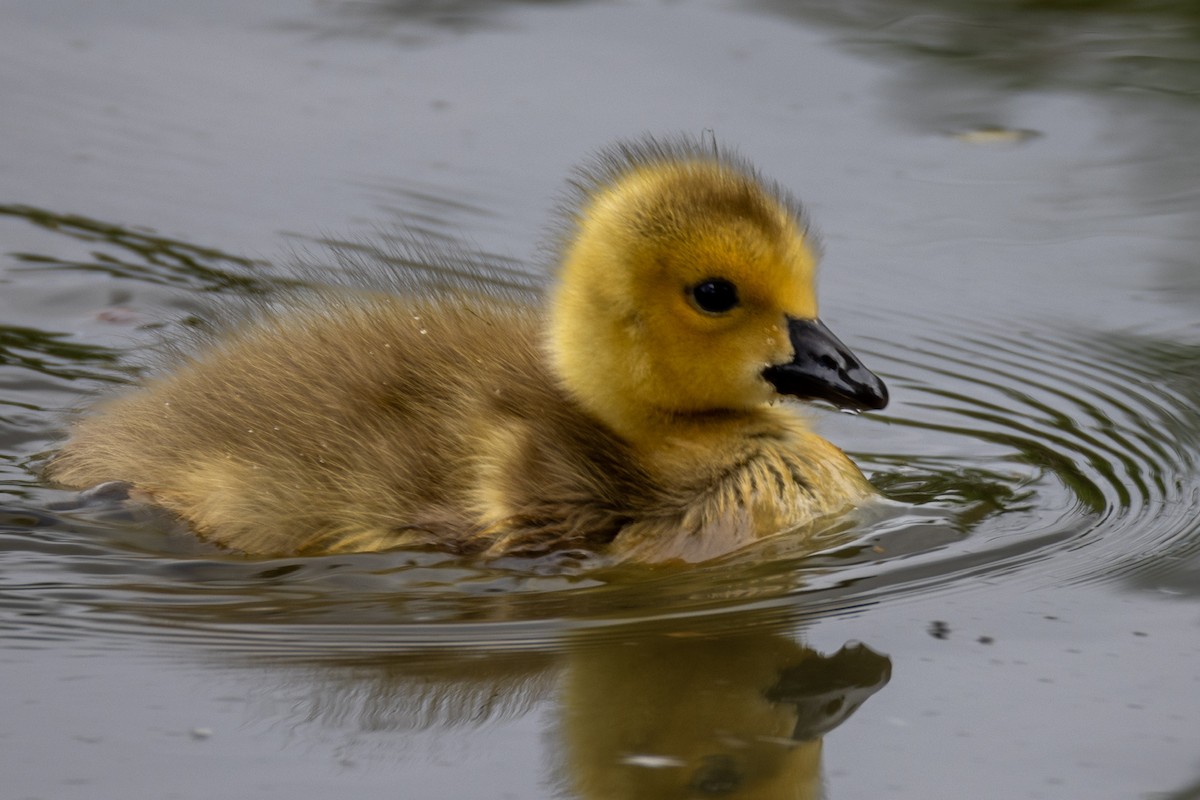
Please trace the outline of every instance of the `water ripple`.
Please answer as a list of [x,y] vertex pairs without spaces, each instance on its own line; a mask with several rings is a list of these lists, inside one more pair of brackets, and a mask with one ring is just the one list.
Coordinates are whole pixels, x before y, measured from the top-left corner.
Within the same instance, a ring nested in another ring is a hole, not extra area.
[[[999,466],[1019,475],[1022,466],[1038,468],[1044,480],[1034,488],[1034,514],[1010,558],[1037,562],[1022,578],[1038,584],[1122,580],[1197,548],[1198,501],[1194,488],[1200,443],[1196,383],[1179,377],[1193,374],[1200,357],[1200,347],[1156,340],[1134,333],[1071,331],[1031,322],[1020,325],[949,319],[941,322],[947,329],[926,334],[902,350],[887,341],[877,341],[878,358],[904,374],[905,405],[890,421],[896,425],[913,427],[945,437],[972,439],[1011,448]],[[921,463],[891,452],[881,464],[880,484],[888,489],[890,464]],[[999,519],[982,522],[971,534],[973,548],[988,539]],[[1052,520],[1050,509],[1073,505],[1068,517]]]
[[[1142,333],[1067,329],[1040,321],[944,317],[919,323],[889,311],[867,311],[857,327],[887,332],[859,347],[886,371],[896,401],[886,414],[867,415],[844,426],[851,450],[886,498],[825,530],[819,551],[783,536],[713,563],[687,569],[601,568],[583,553],[482,565],[430,553],[389,553],[318,558],[244,559],[202,544],[167,517],[115,507],[54,508],[69,495],[38,487],[28,445],[49,440],[58,421],[54,408],[75,380],[113,370],[114,352],[75,346],[56,334],[11,328],[4,384],[19,391],[4,407],[14,423],[0,429],[7,505],[0,505],[0,628],[13,647],[37,647],[65,638],[85,638],[92,647],[119,647],[145,636],[237,652],[316,658],[449,647],[530,650],[578,636],[605,637],[625,623],[712,618],[741,626],[750,613],[762,625],[784,624],[938,592],[965,592],[1002,575],[1017,585],[1046,586],[1074,582],[1124,582],[1141,587],[1169,584],[1195,568],[1200,550],[1200,420],[1200,347]],[[244,285],[256,266],[173,243],[168,268],[157,265],[163,240],[120,238],[136,269],[121,276],[168,273],[171,280],[252,293],[260,284]],[[511,264],[502,277],[510,291],[533,292],[537,282]],[[74,235],[109,236],[104,225],[54,218]],[[449,261],[432,265],[446,281],[477,278]],[[193,276],[193,257],[213,261]]]

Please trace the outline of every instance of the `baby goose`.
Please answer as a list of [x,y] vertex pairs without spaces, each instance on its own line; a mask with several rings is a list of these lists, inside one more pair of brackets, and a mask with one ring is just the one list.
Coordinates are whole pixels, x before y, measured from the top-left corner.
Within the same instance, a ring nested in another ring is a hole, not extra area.
[[872,497],[873,490],[853,463],[791,412],[772,403],[782,395],[823,400],[851,409],[880,409],[888,402],[884,384],[818,321],[814,289],[815,247],[796,201],[711,143],[647,140],[610,147],[579,173],[558,253],[558,272],[545,310],[483,292],[318,292],[234,326],[174,368],[81,420],[48,468],[51,479],[70,488],[117,480],[187,520],[202,537],[250,554],[316,554],[430,545],[491,555],[584,547],[643,562],[706,560],[782,530],[802,528]]

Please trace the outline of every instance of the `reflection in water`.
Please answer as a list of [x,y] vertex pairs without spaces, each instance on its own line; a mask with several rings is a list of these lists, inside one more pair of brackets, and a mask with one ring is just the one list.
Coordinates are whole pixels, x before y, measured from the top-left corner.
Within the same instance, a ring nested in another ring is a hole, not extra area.
[[573,653],[566,668],[561,699],[566,780],[580,798],[685,798],[722,797],[770,800],[819,797],[821,785],[820,759],[823,736],[842,722],[890,679],[890,660],[861,645],[848,645],[832,656],[824,656],[784,636],[759,633],[714,637],[663,633]]
[[[1137,88],[1169,94],[1195,95],[1199,79],[1193,65],[1200,52],[1200,7],[1189,0],[1164,0],[1152,4],[1130,0],[978,0],[960,3],[955,0],[808,0],[804,2],[756,0],[755,7],[804,22],[818,22],[854,32],[854,41],[868,54],[903,54],[908,74],[929,77],[940,88],[971,83],[974,91],[962,93],[976,103],[1001,101],[1032,89],[1085,89]],[[979,122],[969,116],[984,110],[978,105],[957,108],[942,93],[925,91],[905,93],[904,101],[937,95],[938,103],[925,102],[909,112],[911,121],[924,118],[924,112],[936,107],[946,114],[966,114],[961,122]],[[991,81],[993,91],[985,91],[983,81]]]
[[478,0],[377,0],[373,2],[359,2],[355,0],[337,0],[329,4],[334,13],[322,17],[311,16],[301,21],[295,21],[284,27],[313,32],[325,36],[387,37],[403,45],[419,45],[427,43],[437,32],[444,31],[459,34],[504,27],[503,14],[515,6],[565,4],[579,0],[491,0],[484,2]]
[[294,721],[365,732],[469,728],[525,714],[550,696],[555,702],[549,758],[559,791],[581,800],[698,798],[713,797],[776,800],[819,797],[822,739],[890,680],[891,660],[858,643],[849,645],[826,657],[782,634],[759,630],[727,635],[701,629],[632,631],[615,627],[606,631],[603,641],[582,641],[557,657],[544,652],[437,655],[388,656],[293,671],[282,693],[307,698],[293,707]]
[[[90,380],[104,379],[113,380],[107,376],[98,374],[86,367],[94,364],[111,365],[118,361],[118,354],[107,348],[71,340],[68,334],[17,326],[0,325],[0,367],[16,367],[52,377],[69,379],[82,378]],[[19,405],[14,401],[0,400],[0,404]]]
[[288,721],[299,725],[315,722],[324,727],[362,731],[401,731],[476,727],[525,715],[552,694],[557,673],[555,656],[542,651],[473,653],[469,649],[450,653],[419,652],[409,655],[382,655],[358,659],[336,659],[332,663],[270,671],[273,678],[286,678],[285,684],[263,687],[270,696],[277,689],[291,697],[301,698],[291,707]]
[[[856,51],[894,67],[893,85],[884,94],[892,118],[911,130],[954,135],[967,141],[998,141],[977,134],[992,131],[1024,133],[1019,115],[1035,92],[1080,93],[1110,111],[1109,141],[1127,142],[1127,152],[1111,163],[1127,175],[1114,179],[1102,177],[1094,192],[1111,202],[1134,201],[1138,215],[1173,220],[1172,234],[1156,237],[1162,289],[1193,304],[1200,301],[1200,284],[1195,231],[1200,229],[1200,159],[1195,158],[1195,133],[1200,123],[1200,5],[1191,0],[1163,0],[1151,3],[1135,0],[929,0],[756,0],[752,7],[808,25],[815,23],[839,31]],[[1048,221],[1047,237],[1061,237],[1068,226],[1073,236],[1108,235],[1130,210],[1120,206],[1089,207],[1087,215],[1071,215],[1068,208],[1081,202],[1077,194],[1066,195],[1060,211]],[[1093,162],[1076,179],[1093,182],[1100,173]],[[1009,143],[1026,141],[1030,136],[1015,135]]]
[[9,255],[28,268],[43,270],[75,270],[83,272],[102,272],[114,277],[173,286],[178,288],[243,294],[261,292],[276,284],[253,273],[266,267],[265,263],[224,253],[214,248],[198,246],[143,230],[139,230],[78,215],[51,211],[26,205],[0,205],[0,215],[21,218],[34,225],[94,246],[90,260],[68,260],[30,253],[13,253]]

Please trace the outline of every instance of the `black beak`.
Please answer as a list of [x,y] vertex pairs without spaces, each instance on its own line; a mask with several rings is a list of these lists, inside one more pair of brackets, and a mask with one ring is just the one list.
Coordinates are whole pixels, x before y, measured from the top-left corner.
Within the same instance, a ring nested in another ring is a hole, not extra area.
[[876,410],[884,408],[889,400],[887,390],[881,379],[863,366],[857,358],[819,319],[802,320],[788,317],[789,337],[795,352],[792,362],[768,367],[762,376],[773,385],[779,393],[807,400],[824,400],[842,409],[855,410]]

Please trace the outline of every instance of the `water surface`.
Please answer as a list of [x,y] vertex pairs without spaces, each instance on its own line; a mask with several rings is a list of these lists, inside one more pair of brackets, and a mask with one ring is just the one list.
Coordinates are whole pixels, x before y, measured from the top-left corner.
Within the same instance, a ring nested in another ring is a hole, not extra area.
[[[71,0],[8,3],[0,30],[0,133],[0,671],[5,697],[0,766],[12,798],[637,797],[1195,797],[1200,790],[1200,420],[1200,270],[1197,263],[1200,18],[1189,4],[953,2],[755,3],[237,3],[92,5]],[[860,418],[812,411],[818,429],[853,455],[890,502],[853,518],[816,555],[779,542],[693,569],[592,571],[570,561],[478,564],[432,554],[397,553],[302,559],[244,559],[198,542],[171,520],[44,487],[36,467],[62,434],[65,412],[132,374],[161,330],[204,317],[207,299],[259,293],[286,279],[287,252],[380,241],[400,223],[434,240],[464,237],[520,288],[540,284],[538,243],[570,165],[610,140],[650,132],[712,130],[805,200],[825,239],[821,314],[890,383],[893,405]]]

